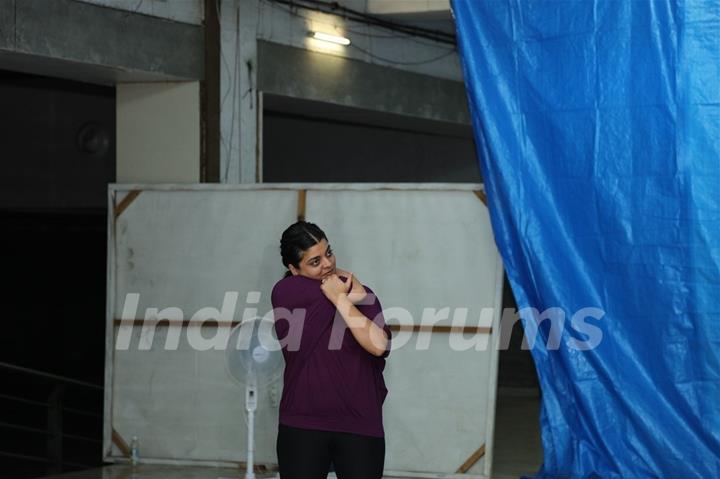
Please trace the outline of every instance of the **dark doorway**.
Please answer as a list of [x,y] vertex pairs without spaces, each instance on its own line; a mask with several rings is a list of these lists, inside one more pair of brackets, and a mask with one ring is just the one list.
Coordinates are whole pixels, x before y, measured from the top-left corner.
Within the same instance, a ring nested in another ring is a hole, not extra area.
[[480,183],[481,179],[470,125],[446,123],[305,100],[264,94],[262,182],[451,182]]
[[0,346],[0,468],[7,477],[27,478],[97,466],[101,463],[101,451],[104,365],[107,227],[107,184],[115,180],[115,88],[24,74],[0,71],[0,158],[0,252],[6,281],[3,293],[4,318]]

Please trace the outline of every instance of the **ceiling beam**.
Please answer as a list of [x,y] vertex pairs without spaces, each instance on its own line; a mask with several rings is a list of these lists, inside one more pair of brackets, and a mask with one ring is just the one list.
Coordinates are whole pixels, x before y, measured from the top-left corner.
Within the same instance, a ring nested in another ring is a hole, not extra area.
[[439,13],[450,13],[450,0],[367,0],[367,13],[374,15],[393,15],[416,14]]

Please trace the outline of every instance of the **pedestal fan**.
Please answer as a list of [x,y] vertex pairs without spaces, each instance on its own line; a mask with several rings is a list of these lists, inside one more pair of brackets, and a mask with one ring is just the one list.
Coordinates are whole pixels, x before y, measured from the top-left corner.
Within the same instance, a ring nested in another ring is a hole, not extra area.
[[247,414],[247,458],[246,479],[255,479],[254,466],[255,445],[254,438],[255,416],[259,399],[265,400],[264,394],[271,384],[279,379],[284,365],[279,343],[275,334],[273,320],[257,317],[243,322],[234,327],[230,334],[226,351],[226,369],[230,377],[245,391],[245,410]]

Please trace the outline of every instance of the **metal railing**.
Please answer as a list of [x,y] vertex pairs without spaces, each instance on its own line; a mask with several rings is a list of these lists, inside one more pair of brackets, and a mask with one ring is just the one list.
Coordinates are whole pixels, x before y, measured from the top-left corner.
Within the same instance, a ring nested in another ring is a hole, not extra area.
[[0,421],[0,429],[8,430],[38,436],[45,436],[45,455],[20,453],[16,451],[0,450],[0,456],[28,463],[45,464],[45,474],[58,474],[64,472],[69,468],[76,469],[85,469],[100,466],[99,462],[95,464],[85,464],[64,460],[63,453],[63,439],[85,442],[89,444],[102,445],[101,438],[63,432],[63,416],[65,412],[96,419],[101,424],[103,414],[70,407],[64,404],[67,392],[72,389],[79,389],[92,391],[102,394],[104,389],[99,385],[76,379],[23,367],[8,363],[0,362],[0,370],[12,372],[26,378],[32,378],[34,383],[50,386],[50,392],[44,401],[21,396],[18,391],[13,394],[0,393],[0,399],[18,404],[34,406],[45,410],[46,420],[46,427],[42,428],[25,424]]

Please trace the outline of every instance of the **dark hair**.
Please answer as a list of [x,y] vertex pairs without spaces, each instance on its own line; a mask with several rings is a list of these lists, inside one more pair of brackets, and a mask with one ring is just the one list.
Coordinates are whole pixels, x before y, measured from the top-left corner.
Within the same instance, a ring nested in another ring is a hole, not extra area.
[[[282,234],[280,248],[283,265],[287,266],[292,265],[298,267],[303,254],[306,250],[318,243],[323,239],[327,240],[327,236],[318,226],[313,223],[302,221],[298,221],[287,228]],[[290,271],[286,271],[285,277],[293,275]]]

